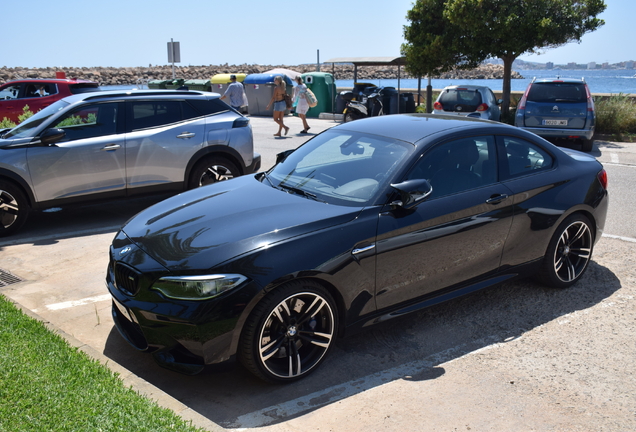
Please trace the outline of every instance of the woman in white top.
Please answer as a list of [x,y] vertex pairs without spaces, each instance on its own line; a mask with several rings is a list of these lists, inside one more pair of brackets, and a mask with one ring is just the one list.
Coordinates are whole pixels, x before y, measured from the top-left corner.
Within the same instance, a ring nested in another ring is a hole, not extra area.
[[310,128],[307,122],[306,118],[306,114],[309,109],[310,108],[306,99],[306,94],[307,88],[303,81],[301,76],[297,76],[295,79],[298,85],[294,88],[293,98],[295,102],[296,106],[296,112],[301,119],[302,120],[304,129],[299,133],[307,133]]

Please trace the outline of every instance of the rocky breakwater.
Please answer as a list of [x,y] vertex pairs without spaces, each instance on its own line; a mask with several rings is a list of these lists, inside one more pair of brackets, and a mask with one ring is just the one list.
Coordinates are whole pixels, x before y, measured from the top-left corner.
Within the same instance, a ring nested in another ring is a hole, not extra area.
[[[0,84],[11,80],[29,78],[55,78],[57,72],[64,72],[67,78],[75,78],[96,81],[102,86],[119,85],[133,85],[155,80],[168,80],[172,78],[172,66],[154,66],[145,67],[125,67],[121,68],[109,67],[63,67],[29,68],[18,67],[12,68],[4,67],[0,68]],[[291,66],[287,65],[226,65],[192,66],[175,66],[175,76],[186,80],[197,79],[209,80],[213,76],[218,74],[235,73],[253,74],[266,72],[275,68],[290,69],[300,73],[316,71],[316,65],[312,64]],[[475,69],[466,71],[458,70],[442,74],[432,78],[451,79],[503,79],[503,66],[488,64]],[[398,68],[394,66],[357,67],[358,80],[373,79],[397,79]],[[336,80],[353,80],[354,66],[349,64],[322,64],[321,71],[333,74]],[[401,78],[414,78],[406,73],[403,67],[400,73]],[[524,78],[518,73],[513,71],[512,78]]]

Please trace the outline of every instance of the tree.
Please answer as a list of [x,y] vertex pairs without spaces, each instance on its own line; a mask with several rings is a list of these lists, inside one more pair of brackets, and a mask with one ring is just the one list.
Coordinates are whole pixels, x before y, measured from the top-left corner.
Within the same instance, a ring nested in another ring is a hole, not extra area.
[[[419,7],[438,12],[428,16],[416,14],[423,22],[417,21],[417,26],[405,27],[405,37],[412,46],[410,51],[432,52],[430,47],[423,45],[430,42],[432,37],[441,33],[453,54],[448,54],[441,58],[443,67],[447,66],[449,58],[465,59],[471,62],[480,61],[493,57],[500,58],[504,64],[503,98],[502,113],[505,118],[508,114],[510,105],[510,84],[512,64],[516,58],[525,53],[535,53],[547,48],[553,48],[571,42],[579,42],[584,34],[597,29],[605,23],[602,19],[596,17],[607,8],[603,0],[418,0],[409,14]],[[420,63],[420,67],[430,68],[430,64]],[[439,25],[449,27],[440,32]],[[411,55],[414,61],[418,61],[417,56]],[[424,35],[413,35],[419,31]],[[409,62],[408,52],[404,52]],[[443,10],[439,17],[439,8]]]

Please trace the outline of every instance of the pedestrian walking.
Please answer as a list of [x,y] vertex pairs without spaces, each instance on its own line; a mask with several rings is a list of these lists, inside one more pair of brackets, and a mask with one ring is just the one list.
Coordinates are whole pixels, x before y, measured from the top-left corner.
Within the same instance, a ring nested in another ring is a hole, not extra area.
[[307,86],[305,85],[301,76],[297,76],[295,79],[298,85],[294,89],[294,97],[293,95],[295,110],[296,112],[301,119],[303,123],[303,130],[299,133],[307,133],[310,127],[307,122],[306,118],[306,114],[310,108],[306,98],[307,90]]
[[267,110],[273,103],[273,119],[279,126],[279,131],[273,135],[280,138],[283,128],[286,136],[290,128],[284,125],[283,119],[286,108],[287,109],[285,100],[286,90],[286,84],[281,76],[277,76],[274,78],[275,88],[272,97],[266,108]]

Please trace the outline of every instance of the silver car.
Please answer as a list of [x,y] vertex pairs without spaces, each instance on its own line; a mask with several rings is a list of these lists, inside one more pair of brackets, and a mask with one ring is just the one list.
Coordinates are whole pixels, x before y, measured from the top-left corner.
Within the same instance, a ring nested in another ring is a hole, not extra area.
[[180,191],[254,172],[260,169],[261,156],[253,151],[253,135],[249,120],[221,101],[219,94],[194,91],[151,90],[147,91],[113,91],[82,94],[65,98],[47,107],[13,129],[0,131],[0,236],[12,234],[23,225],[31,208],[42,209],[67,203],[168,191]]
[[493,92],[490,88],[485,86],[465,85],[455,85],[446,87],[442,90],[433,106],[433,114],[438,114],[455,115],[479,118],[497,121],[500,121],[500,110],[499,106],[503,101],[496,98]]

